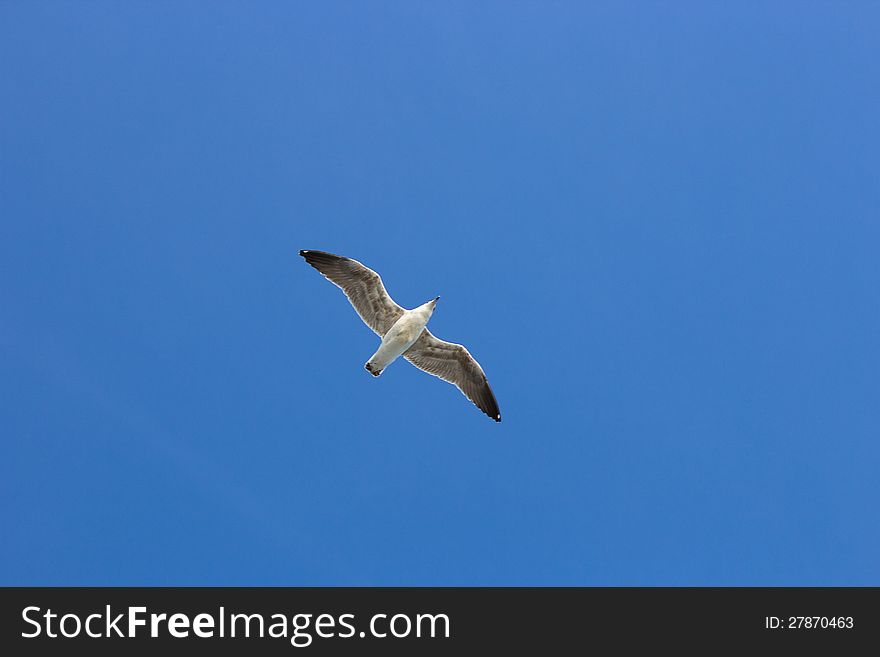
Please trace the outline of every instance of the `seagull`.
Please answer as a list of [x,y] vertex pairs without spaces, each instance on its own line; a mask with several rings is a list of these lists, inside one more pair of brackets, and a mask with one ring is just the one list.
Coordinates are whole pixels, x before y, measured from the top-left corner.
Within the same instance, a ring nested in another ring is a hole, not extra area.
[[387,366],[401,355],[419,369],[453,384],[484,413],[496,422],[502,421],[499,407],[482,368],[463,345],[443,341],[434,336],[426,326],[435,309],[439,296],[411,310],[401,307],[388,294],[379,275],[358,261],[326,252],[313,250],[299,250],[299,256],[342,290],[363,321],[381,338],[381,345],[365,364],[365,369],[377,378]]

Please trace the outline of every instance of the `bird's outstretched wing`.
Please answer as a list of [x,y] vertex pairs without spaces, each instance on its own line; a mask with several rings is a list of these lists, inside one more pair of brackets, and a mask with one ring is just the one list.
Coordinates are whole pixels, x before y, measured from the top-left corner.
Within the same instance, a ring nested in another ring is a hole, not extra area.
[[426,328],[417,340],[403,355],[409,361],[420,369],[453,384],[482,411],[498,423],[502,420],[497,402],[481,367],[463,345],[443,341],[437,338]]
[[382,338],[404,312],[403,308],[393,301],[387,292],[379,275],[356,260],[321,251],[309,250],[302,250],[298,253],[313,267],[343,291],[364,322]]

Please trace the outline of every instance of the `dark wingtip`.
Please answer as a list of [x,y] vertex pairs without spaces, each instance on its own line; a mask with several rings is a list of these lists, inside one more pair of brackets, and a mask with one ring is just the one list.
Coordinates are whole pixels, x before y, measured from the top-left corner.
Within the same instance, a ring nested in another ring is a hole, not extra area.
[[300,250],[299,255],[305,258],[309,263],[318,262],[326,262],[345,261],[350,259],[331,253],[318,250]]

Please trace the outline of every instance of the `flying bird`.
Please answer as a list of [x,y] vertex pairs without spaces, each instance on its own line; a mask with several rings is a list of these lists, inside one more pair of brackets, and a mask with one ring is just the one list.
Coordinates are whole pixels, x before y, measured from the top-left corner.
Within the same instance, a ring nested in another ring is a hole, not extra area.
[[420,369],[453,384],[484,413],[497,422],[501,421],[499,407],[482,368],[464,346],[438,339],[425,327],[435,309],[439,296],[411,310],[405,309],[396,303],[387,292],[379,275],[356,260],[317,250],[302,250],[298,253],[313,267],[343,291],[361,318],[381,339],[380,347],[365,364],[365,369],[375,377],[379,376],[389,364],[401,356]]

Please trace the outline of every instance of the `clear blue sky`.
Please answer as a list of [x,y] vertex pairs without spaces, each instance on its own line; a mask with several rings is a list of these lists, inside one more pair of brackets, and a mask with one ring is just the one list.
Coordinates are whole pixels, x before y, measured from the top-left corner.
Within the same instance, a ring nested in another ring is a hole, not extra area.
[[[880,303],[880,11],[873,2],[771,3],[236,3],[2,2],[0,10],[0,584],[527,585],[880,584]],[[395,299],[409,308],[442,294],[430,328],[442,338],[465,343],[486,369],[505,418],[495,425],[451,387],[399,361],[375,381],[362,367],[378,343],[338,291],[296,256],[300,248],[351,255],[380,272]]]

